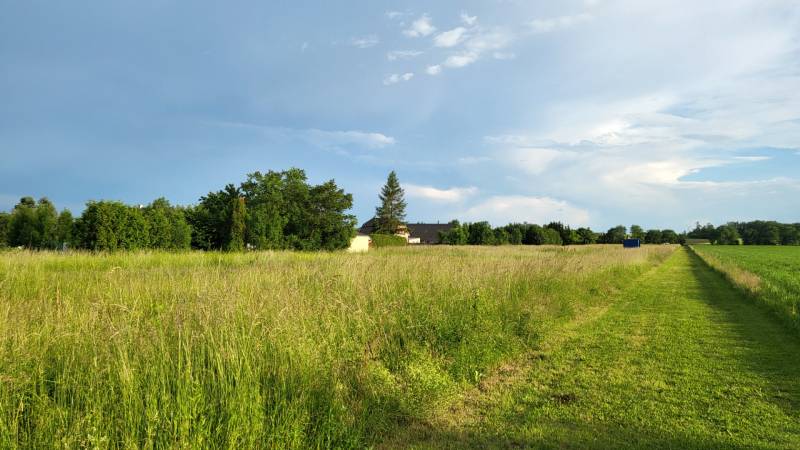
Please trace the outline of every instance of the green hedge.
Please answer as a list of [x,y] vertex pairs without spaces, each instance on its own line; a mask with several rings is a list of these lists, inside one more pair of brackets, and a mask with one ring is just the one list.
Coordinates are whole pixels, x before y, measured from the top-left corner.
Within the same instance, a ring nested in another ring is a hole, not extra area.
[[380,234],[372,234],[370,236],[372,240],[373,246],[377,248],[384,247],[394,247],[403,246],[407,245],[407,240],[403,237],[394,235]]

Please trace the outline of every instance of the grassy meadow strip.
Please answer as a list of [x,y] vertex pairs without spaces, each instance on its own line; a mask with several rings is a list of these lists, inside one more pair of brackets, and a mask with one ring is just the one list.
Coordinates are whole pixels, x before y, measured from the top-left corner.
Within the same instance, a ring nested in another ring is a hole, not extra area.
[[0,448],[96,447],[101,448],[354,448],[372,444],[405,419],[430,417],[458,392],[475,383],[504,360],[535,346],[546,332],[586,308],[607,303],[615,291],[670,255],[672,247],[656,246],[630,251],[615,247],[591,246],[583,247],[438,247],[385,249],[367,254],[266,252],[234,254],[208,253],[166,253],[70,254],[19,252],[0,253]]
[[794,246],[695,246],[691,248],[707,263],[723,274],[735,284],[748,292],[775,312],[795,329],[800,331],[800,247]]

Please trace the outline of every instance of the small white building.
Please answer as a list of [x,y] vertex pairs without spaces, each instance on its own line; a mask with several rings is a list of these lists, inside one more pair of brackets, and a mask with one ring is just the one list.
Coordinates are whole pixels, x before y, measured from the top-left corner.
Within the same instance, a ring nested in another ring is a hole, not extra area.
[[350,246],[347,250],[348,253],[352,253],[367,252],[371,245],[371,239],[369,235],[359,234],[351,239]]

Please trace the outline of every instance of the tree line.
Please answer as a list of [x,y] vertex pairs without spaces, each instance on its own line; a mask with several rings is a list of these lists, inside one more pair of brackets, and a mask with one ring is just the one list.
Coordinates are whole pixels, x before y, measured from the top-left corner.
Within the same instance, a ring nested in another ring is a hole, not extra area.
[[682,243],[682,236],[672,230],[650,230],[646,232],[638,225],[632,225],[629,233],[626,227],[621,225],[611,228],[603,233],[595,232],[588,227],[573,228],[560,222],[552,222],[546,225],[542,225],[523,223],[514,223],[494,228],[487,222],[462,223],[453,220],[451,229],[440,234],[441,243],[449,245],[585,245],[598,243],[609,244],[621,244],[623,240],[629,237],[638,238],[645,243],[653,244],[672,243]]
[[686,234],[689,238],[702,239],[707,239],[713,243],[724,245],[800,245],[800,223],[789,224],[772,221],[765,221],[758,220],[747,222],[732,222],[716,227],[710,223],[705,225],[697,223],[694,229]]
[[208,250],[278,249],[333,250],[347,247],[355,231],[356,218],[346,212],[352,208],[352,195],[344,192],[333,180],[317,185],[309,185],[305,172],[299,169],[250,173],[239,186],[230,184],[218,191],[213,191],[200,198],[198,204],[185,207],[172,205],[162,197],[147,205],[136,206],[114,201],[89,201],[81,215],[75,219],[67,208],[59,212],[47,197],[36,201],[30,197],[23,197],[10,213],[0,212],[0,246],[24,247],[31,249],[54,249],[73,248],[102,251],[149,249],[181,250],[190,248]]

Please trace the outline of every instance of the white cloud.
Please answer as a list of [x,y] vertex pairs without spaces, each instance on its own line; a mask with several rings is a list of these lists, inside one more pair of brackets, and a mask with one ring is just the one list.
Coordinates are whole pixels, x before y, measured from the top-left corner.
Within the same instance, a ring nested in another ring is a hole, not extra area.
[[414,77],[414,73],[406,73],[402,74],[392,74],[383,79],[383,84],[388,86],[394,84],[401,82],[405,82],[410,80]]
[[477,194],[479,190],[475,187],[457,187],[446,189],[440,189],[429,186],[416,185],[412,184],[406,184],[404,188],[409,197],[420,198],[436,202],[449,203],[460,202]]
[[477,22],[477,16],[469,16],[469,14],[465,12],[461,12],[460,17],[461,20],[465,25],[470,26],[474,26]]
[[315,129],[309,129],[302,132],[312,141],[324,145],[348,146],[352,145],[372,149],[379,149],[395,144],[396,140],[393,137],[387,136],[381,133],[357,131],[327,131]]
[[757,162],[762,161],[769,160],[772,158],[768,156],[735,156],[734,159],[747,162]]
[[565,201],[548,197],[513,195],[511,196],[493,196],[468,209],[459,216],[465,221],[476,221],[487,220],[496,226],[513,222],[546,223],[553,221],[560,221],[575,226],[587,225],[590,216],[588,211],[574,206]]
[[242,122],[210,122],[211,125],[229,128],[245,129],[263,133],[268,136],[302,140],[316,146],[326,148],[357,147],[369,149],[379,149],[396,144],[395,138],[376,132],[368,132],[357,130],[323,130],[315,128],[300,129],[260,125]]
[[430,75],[437,75],[441,73],[442,69],[443,68],[439,65],[431,65],[426,68],[426,73]]
[[375,35],[367,35],[369,36],[357,37],[352,38],[350,42],[352,46],[363,49],[370,48],[375,46],[380,43],[380,39]]
[[406,13],[398,11],[388,11],[384,14],[388,19],[393,20],[398,19],[404,17],[408,15],[408,13]]
[[494,52],[493,55],[494,58],[500,60],[511,60],[516,59],[516,54],[512,53],[500,52]]
[[463,52],[463,53],[452,55],[447,58],[443,63],[444,67],[455,68],[461,68],[471,64],[477,61],[479,56],[477,52]]
[[577,153],[572,151],[551,149],[552,148],[514,148],[504,152],[503,156],[519,168],[532,175],[539,175],[552,168],[556,163],[569,161],[577,157]]
[[432,20],[426,13],[419,18],[413,22],[409,28],[403,31],[403,35],[404,34],[409,37],[424,37],[428,36],[432,34],[436,31],[436,27],[432,25]]
[[402,60],[407,59],[411,59],[424,53],[422,51],[408,50],[397,50],[388,52],[386,56],[388,61]]
[[535,19],[529,22],[529,26],[534,33],[547,33],[563,29],[570,28],[579,24],[593,20],[593,16],[586,13],[550,18],[542,19]]
[[457,28],[447,31],[441,33],[434,37],[434,45],[438,47],[447,48],[454,47],[458,45],[465,39],[466,35],[467,29],[463,27],[457,27]]

